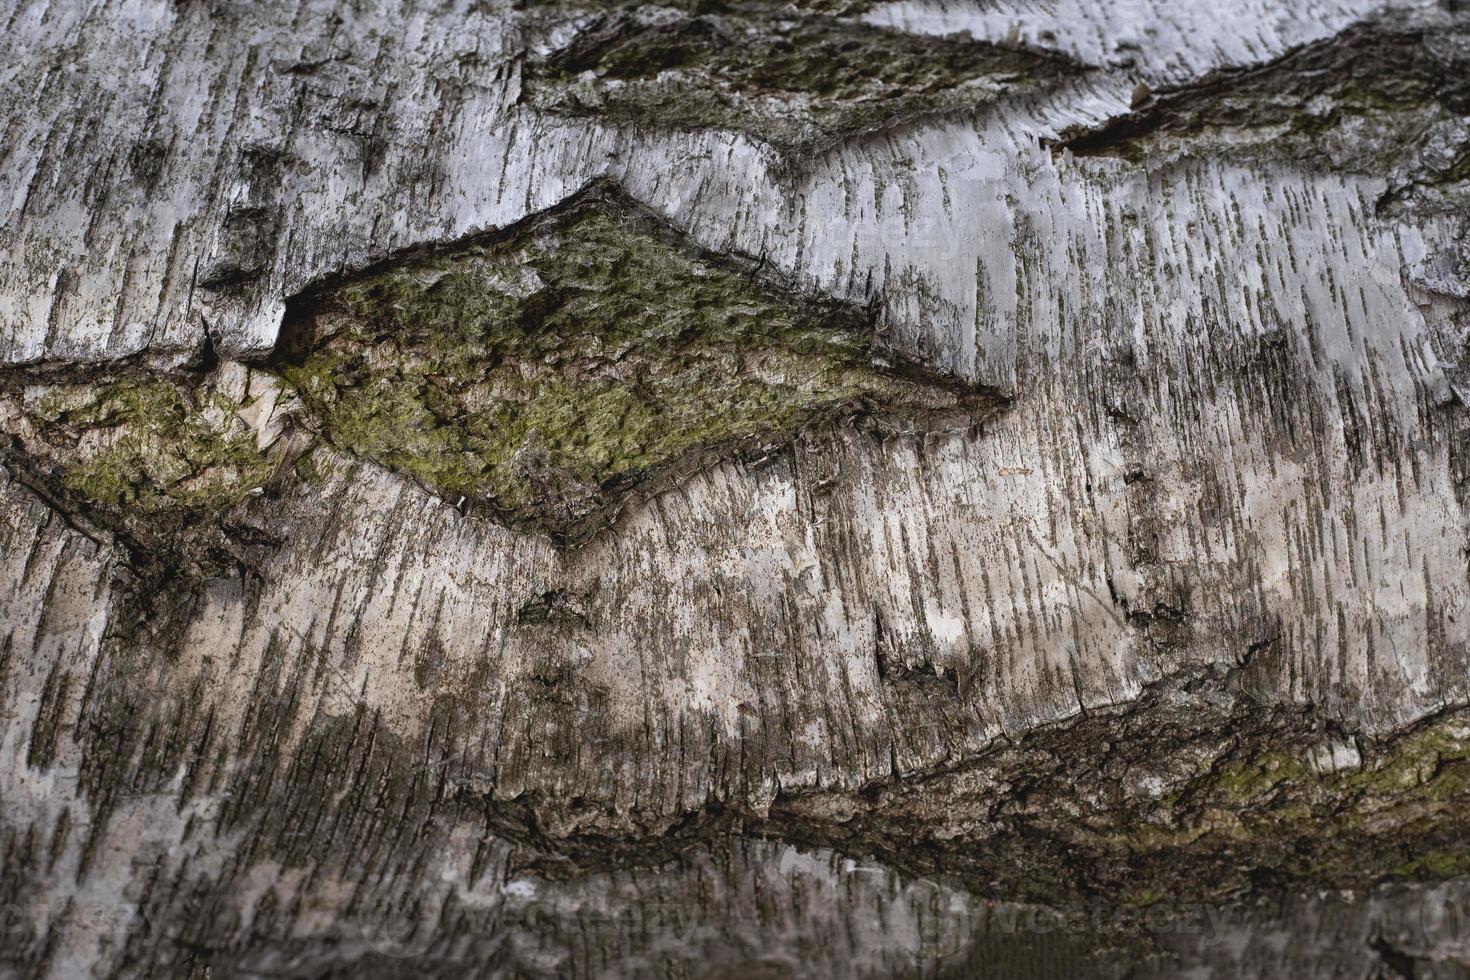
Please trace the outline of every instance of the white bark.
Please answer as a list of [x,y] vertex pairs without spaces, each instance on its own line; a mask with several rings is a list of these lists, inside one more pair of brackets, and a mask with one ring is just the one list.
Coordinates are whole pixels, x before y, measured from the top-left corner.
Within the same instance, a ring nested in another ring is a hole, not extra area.
[[[915,119],[791,162],[747,135],[634,128],[535,113],[518,103],[524,55],[565,42],[576,21],[518,15],[497,4],[103,2],[17,2],[1,12],[1,350],[16,387],[58,371],[177,367],[212,340],[220,390],[258,390],[290,298],[347,270],[521,220],[605,179],[710,250],[754,256],[813,290],[878,307],[896,345],[933,366],[1004,392],[1007,406],[982,427],[887,439],[844,429],[809,434],[761,465],[730,460],[625,510],[615,526],[573,551],[471,516],[398,474],[342,454],[323,484],[292,484],[261,513],[278,546],[254,572],[140,595],[125,554],[12,479],[0,504],[0,832],[9,900],[23,912],[14,970],[55,976],[377,968],[409,963],[447,975],[701,975],[707,963],[831,977],[927,971],[960,963],[984,934],[985,888],[893,870],[841,843],[845,818],[872,786],[959,771],[1032,733],[1136,707],[1149,691],[1185,676],[1226,676],[1266,711],[1311,709],[1315,750],[1351,749],[1470,703],[1470,564],[1468,553],[1465,210],[1376,206],[1406,176],[1211,148],[1148,164],[1074,155],[1054,144],[1127,115],[1139,91],[1186,87],[1219,70],[1256,67],[1371,18],[1448,36],[1458,16],[1432,3],[1282,2],[905,2],[875,5],[862,22],[904,31],[1025,43],[1067,54],[1089,69],[1074,80],[965,113]],[[1173,953],[1218,975],[1304,968],[1315,947],[1243,963],[1184,942]],[[1394,897],[1383,891],[1325,917],[1366,951]],[[576,617],[523,623],[521,609],[549,594],[572,597]],[[786,840],[763,840],[808,796],[828,807]],[[200,286],[219,269],[250,272],[239,290]],[[1449,948],[1442,940],[1391,939],[1418,956]],[[274,438],[289,406],[250,420]],[[380,928],[393,915],[419,923],[411,936]]]

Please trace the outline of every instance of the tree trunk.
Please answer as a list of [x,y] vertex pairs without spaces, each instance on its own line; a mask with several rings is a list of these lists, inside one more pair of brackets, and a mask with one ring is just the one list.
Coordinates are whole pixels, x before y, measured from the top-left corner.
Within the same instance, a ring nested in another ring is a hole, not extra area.
[[875,977],[884,976],[1453,976],[1470,964],[1470,598],[1470,17],[1451,1],[898,0],[209,2],[3,2],[0,284],[0,965],[15,976]]

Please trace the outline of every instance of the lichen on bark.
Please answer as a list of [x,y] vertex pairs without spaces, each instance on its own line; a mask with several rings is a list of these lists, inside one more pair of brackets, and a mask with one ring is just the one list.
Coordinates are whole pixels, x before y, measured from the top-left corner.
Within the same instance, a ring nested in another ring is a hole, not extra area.
[[[0,534],[0,896],[18,916],[0,967],[37,975],[578,976],[1295,975],[1441,972],[1465,945],[1408,938],[1341,904],[1279,913],[1269,903],[1346,888],[1399,907],[1467,870],[1467,376],[1463,11],[1417,2],[1380,16],[1371,0],[1218,3],[517,0],[312,7],[104,0],[22,6],[7,21],[36,99],[11,100],[4,317]],[[1020,900],[1041,911],[1162,909],[1165,933],[1186,901],[1259,913],[1258,925],[1171,958],[1145,931],[1104,923],[1047,935],[974,932],[982,912]],[[919,361],[1006,388],[1006,402]],[[582,541],[627,500],[617,527]]]
[[279,455],[261,444],[256,431],[242,416],[262,395],[235,400],[220,391],[218,376],[199,371],[151,372],[141,369],[86,371],[64,380],[37,376],[20,380],[0,392],[0,434],[6,440],[2,459],[11,470],[89,532],[117,538],[138,567],[187,577],[223,574],[238,567],[249,547],[237,537],[240,505],[265,492],[280,466]]
[[203,392],[204,405],[196,404],[196,393],[161,379],[115,381],[100,388],[84,388],[76,393],[83,399],[73,407],[67,403],[68,392],[51,391],[40,401],[38,416],[49,424],[100,436],[95,450],[65,465],[62,477],[65,486],[98,506],[125,507],[152,514],[177,509],[202,512],[223,510],[263,486],[270,465],[243,424],[232,424],[233,404],[215,402],[212,392]]
[[1161,682],[1130,706],[1029,735],[974,761],[918,779],[873,786],[857,802],[819,793],[777,803],[766,826],[797,828],[800,839],[883,857],[917,873],[955,875],[983,894],[1048,902],[1080,902],[1099,897],[1126,904],[1227,902],[1266,888],[1295,890],[1362,888],[1386,880],[1433,881],[1470,872],[1470,711],[1450,710],[1398,735],[1373,739],[1343,731],[1330,716],[1314,709],[1267,708],[1249,694],[1247,674],[1187,671]]
[[609,122],[678,130],[722,129],[747,134],[791,158],[904,119],[935,112],[973,108],[1082,74],[1082,67],[1054,53],[959,38],[924,38],[870,27],[811,8],[837,6],[842,13],[854,5],[808,5],[798,13],[777,3],[694,4],[684,13],[655,8],[614,12],[579,31],[567,47],[527,64],[525,100],[539,110],[600,118]]
[[929,424],[947,413],[964,425],[994,400],[973,386],[927,370],[881,347],[867,311],[798,293],[762,274],[756,264],[702,252],[625,199],[596,192],[491,239],[400,261],[311,296],[291,323],[275,364],[333,445],[411,476],[441,495],[564,543],[583,539],[608,519],[630,491],[720,459],[787,442],[801,429],[843,420],[903,429]]
[[1060,143],[1080,156],[1115,156],[1155,166],[1180,157],[1201,156],[1286,161],[1305,168],[1385,176],[1390,181],[1389,200],[1413,187],[1435,199],[1445,190],[1455,191],[1454,198],[1430,202],[1453,207],[1470,199],[1470,53],[1470,31],[1462,25],[1428,32],[1422,25],[1385,15],[1380,21],[1356,27],[1333,38],[1305,46],[1261,67],[1223,70],[1188,85],[1158,92],[1138,91],[1134,111],[1097,127],[1064,133]]

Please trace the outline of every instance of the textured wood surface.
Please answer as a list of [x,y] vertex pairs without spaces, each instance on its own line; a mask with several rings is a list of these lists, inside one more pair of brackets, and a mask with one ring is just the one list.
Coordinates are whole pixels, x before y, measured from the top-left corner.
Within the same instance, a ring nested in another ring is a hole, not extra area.
[[[1014,894],[904,857],[902,808],[874,838],[843,830],[881,787],[969,768],[1035,734],[1129,711],[1190,677],[1259,712],[1302,712],[1300,752],[1348,753],[1470,703],[1470,395],[1467,106],[1446,94],[1410,141],[1333,108],[1291,56],[1351,34],[1411,36],[1449,89],[1470,58],[1465,14],[1439,3],[962,1],[853,4],[847,23],[938,38],[953,34],[1064,55],[1077,70],[962,111],[917,114],[794,157],[747,133],[612,124],[532,109],[520,100],[525,62],[567,44],[589,21],[570,4],[66,2],[0,8],[0,347],[7,478],[0,495],[0,884],[8,910],[5,967],[21,975],[457,975],[880,976],[953,970],[1010,975],[1185,962],[1210,975],[1278,975],[1343,942],[1362,952],[1350,970],[1464,949],[1380,925],[1411,900],[1443,913],[1459,886],[1361,886],[1355,898],[1236,909],[1235,946],[1102,928],[1049,948],[985,924]],[[230,401],[271,458],[290,460],[313,426],[265,368],[294,297],[414,247],[453,243],[554,207],[597,181],[654,210],[697,247],[744,257],[802,290],[873,308],[886,344],[997,395],[994,415],[905,435],[828,425],[758,458],[727,459],[626,504],[613,526],[574,549],[501,526],[380,465],[319,444],[313,480],[277,479],[230,513],[253,543],[203,578],[141,563],[117,526],[46,492],[24,463],[36,455],[34,405],[48,384],[164,375]],[[1210,122],[1133,156],[1081,148],[1084,135],[1146,115],[1173,90],[1205,104],[1250,72],[1277,70],[1280,89],[1358,150],[1286,151],[1292,137]],[[1273,955],[1268,937],[1285,921],[1322,922],[1322,940]],[[955,810],[955,836],[1008,790]],[[800,835],[781,826],[810,797]]]

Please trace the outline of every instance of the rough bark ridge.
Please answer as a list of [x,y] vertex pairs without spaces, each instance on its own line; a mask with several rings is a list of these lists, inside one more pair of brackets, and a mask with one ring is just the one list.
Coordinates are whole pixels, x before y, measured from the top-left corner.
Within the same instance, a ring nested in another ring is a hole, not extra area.
[[0,249],[0,883],[3,969],[16,976],[535,976],[1248,975],[1461,976],[1470,964],[1470,323],[1470,15],[1449,2],[1066,0],[270,3],[12,0],[0,7]]

